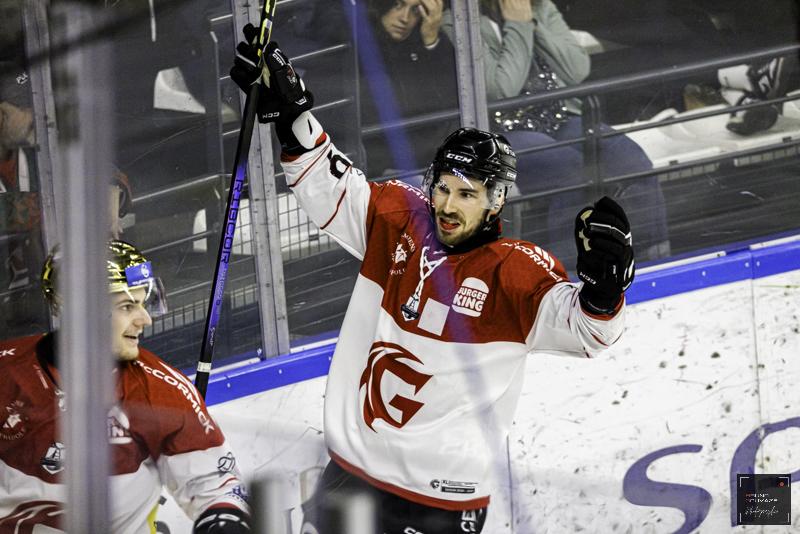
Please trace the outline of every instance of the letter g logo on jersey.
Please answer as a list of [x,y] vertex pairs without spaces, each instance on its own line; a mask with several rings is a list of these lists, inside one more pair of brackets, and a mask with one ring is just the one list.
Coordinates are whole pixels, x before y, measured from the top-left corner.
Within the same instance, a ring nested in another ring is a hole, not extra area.
[[400,379],[407,384],[414,386],[414,394],[417,394],[432,376],[417,371],[401,360],[409,360],[422,364],[421,360],[399,345],[385,342],[375,342],[370,349],[370,353],[366,367],[362,374],[358,388],[365,387],[363,414],[365,423],[374,431],[373,423],[376,419],[380,419],[397,428],[402,428],[423,407],[423,403],[398,394],[394,395],[388,404],[400,412],[401,416],[399,421],[390,414],[382,398],[381,383],[384,375],[387,371]]

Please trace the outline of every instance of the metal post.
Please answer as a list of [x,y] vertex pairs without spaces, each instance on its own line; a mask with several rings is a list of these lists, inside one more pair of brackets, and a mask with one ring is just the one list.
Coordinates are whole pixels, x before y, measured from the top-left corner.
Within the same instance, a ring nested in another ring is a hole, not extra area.
[[350,11],[345,15],[351,22],[350,26],[352,41],[352,46],[350,49],[352,61],[354,112],[353,122],[358,126],[355,130],[355,136],[354,151],[355,155],[354,162],[356,167],[362,169],[366,169],[367,163],[367,156],[365,147],[363,141],[362,126],[362,107],[361,98],[362,94],[361,79],[360,55],[359,48],[361,45],[356,25],[358,8],[355,2],[351,0],[347,6],[342,0],[343,9]]
[[272,477],[256,479],[251,482],[251,506],[253,517],[253,532],[263,534],[290,534],[292,529],[287,523],[287,516],[281,506],[282,497],[286,494],[286,490],[279,479]]
[[461,126],[468,126],[486,130],[490,129],[486,104],[487,100],[483,64],[483,49],[480,34],[480,12],[477,0],[468,0],[464,2],[453,2],[452,7],[454,19],[455,46],[459,94],[459,105],[461,113]]
[[[277,189],[275,185],[272,140],[269,128],[259,125],[254,128],[247,174],[249,188],[250,208],[255,259],[256,278],[258,287],[263,357],[270,357],[289,352],[289,331],[278,215]],[[234,17],[234,34],[238,39],[246,22],[259,20],[259,3],[246,0],[231,0]],[[279,25],[280,9],[276,21]],[[241,93],[242,105],[245,97]]]
[[600,167],[600,133],[599,129],[600,121],[600,102],[596,95],[588,95],[583,100],[582,126],[585,138],[583,155],[584,161],[584,172],[586,177],[591,177],[593,188],[593,196],[598,199],[602,194],[602,173]]
[[344,532],[351,534],[371,534],[376,531],[375,518],[376,507],[373,496],[363,493],[357,493],[352,495],[345,501],[342,504]]
[[105,38],[69,48],[65,45],[102,23],[103,10],[88,3],[68,0],[53,3],[52,19],[56,36],[54,50],[65,53],[57,61],[57,105],[59,121],[59,141],[65,187],[63,237],[63,257],[59,284],[63,297],[63,326],[58,348],[58,359],[66,401],[63,424],[67,510],[66,532],[110,532],[109,515],[109,454],[107,438],[107,414],[111,404],[113,383],[109,328],[109,304],[105,269],[106,241],[109,232],[108,181],[112,171],[111,158],[112,143],[110,119],[112,113],[109,77],[109,50]]
[[56,200],[57,194],[54,177],[60,175],[57,156],[58,146],[50,64],[44,53],[50,46],[50,39],[47,21],[46,4],[37,0],[25,0],[23,7],[23,19],[27,57],[39,57],[28,66],[32,98],[32,106],[36,136],[36,149],[35,153],[39,192],[42,209],[43,231],[43,241],[47,251],[59,241],[58,230],[59,226]]

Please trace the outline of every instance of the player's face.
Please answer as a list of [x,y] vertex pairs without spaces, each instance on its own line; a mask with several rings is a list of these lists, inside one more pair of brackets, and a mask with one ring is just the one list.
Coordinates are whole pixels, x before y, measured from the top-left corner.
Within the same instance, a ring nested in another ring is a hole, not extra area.
[[122,361],[131,361],[137,359],[139,355],[139,337],[142,333],[145,326],[152,324],[151,318],[144,306],[144,300],[146,296],[146,290],[143,286],[124,292],[111,293],[112,312],[111,316],[112,332],[112,350],[116,358]]
[[442,173],[433,187],[431,198],[434,207],[436,231],[439,242],[449,246],[454,246],[464,241],[473,235],[490,216],[496,214],[497,210],[487,210],[488,198],[487,188],[479,181],[460,177],[447,173]]
[[419,10],[420,0],[396,0],[393,5],[381,18],[381,22],[388,35],[395,41],[403,41],[408,37],[420,21],[420,15]]

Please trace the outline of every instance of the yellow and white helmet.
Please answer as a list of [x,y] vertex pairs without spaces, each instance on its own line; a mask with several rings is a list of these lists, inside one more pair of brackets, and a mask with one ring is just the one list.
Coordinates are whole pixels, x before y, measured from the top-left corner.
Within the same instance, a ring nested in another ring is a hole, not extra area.
[[[145,305],[149,314],[153,317],[161,315],[167,311],[166,298],[165,292],[160,278],[154,276],[151,262],[134,246],[129,243],[119,240],[110,240],[108,244],[107,272],[110,293],[127,292],[138,287],[145,287],[146,291]],[[61,298],[57,290],[58,280],[58,266],[62,258],[57,245],[46,259],[42,271],[41,280],[43,293],[51,308],[53,314],[57,315],[61,305]]]

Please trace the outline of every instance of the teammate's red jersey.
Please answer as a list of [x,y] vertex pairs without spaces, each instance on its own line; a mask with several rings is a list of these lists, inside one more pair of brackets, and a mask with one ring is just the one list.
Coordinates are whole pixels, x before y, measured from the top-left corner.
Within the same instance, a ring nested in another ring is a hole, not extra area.
[[[209,415],[203,401],[189,380],[150,352],[140,348],[139,360],[119,363],[114,372],[116,383],[116,402],[107,415],[108,441],[111,451],[111,526],[114,533],[156,532],[154,522],[162,488],[166,488],[193,520],[210,507],[233,507],[246,512],[245,494],[234,456],[217,424]],[[61,522],[65,489],[61,479],[62,472],[70,466],[63,462],[64,446],[58,430],[58,418],[69,403],[58,386],[60,377],[53,363],[53,335],[37,335],[0,343],[0,532],[32,532],[35,525],[57,528]]]

